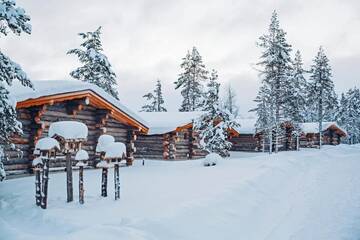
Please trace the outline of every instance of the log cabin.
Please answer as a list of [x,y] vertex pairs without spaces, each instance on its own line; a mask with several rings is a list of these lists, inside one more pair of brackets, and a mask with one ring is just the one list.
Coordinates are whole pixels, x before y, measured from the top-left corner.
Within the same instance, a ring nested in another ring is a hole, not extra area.
[[175,160],[196,159],[201,158],[206,156],[207,152],[201,149],[199,143],[198,134],[193,131],[192,121],[202,115],[202,112],[142,112],[138,114],[148,123],[149,129],[148,134],[139,134],[135,143],[136,150],[135,157],[137,158],[152,159]]
[[230,141],[232,144],[231,151],[241,151],[252,152],[256,151],[260,148],[259,145],[258,135],[256,135],[255,127],[256,119],[237,119],[237,122],[240,124],[240,128],[238,129],[239,133],[238,135],[230,137]]
[[[149,131],[147,135],[139,135],[135,145],[137,150],[134,156],[138,158],[152,159],[175,160],[197,159],[205,157],[208,154],[207,151],[201,149],[199,142],[199,136],[197,132],[193,130],[193,121],[204,113],[200,111],[196,112],[143,112],[138,114],[149,124]],[[238,135],[238,131],[233,129],[229,131],[229,138]]]
[[[323,122],[322,127],[322,144],[325,145],[337,145],[341,143],[341,140],[347,136],[347,131],[342,128],[335,122]],[[310,122],[306,123],[303,123],[299,125],[302,130],[300,137],[300,147],[318,147],[319,145],[319,131],[318,133],[319,126],[318,122]]]
[[[39,139],[47,136],[49,127],[51,123],[59,121],[76,121],[84,123],[88,128],[89,133],[87,140],[81,147],[89,153],[89,165],[95,166],[97,159],[95,152],[98,137],[105,133],[114,136],[116,141],[125,143],[127,152],[126,155],[127,164],[130,166],[134,158],[134,143],[138,134],[146,134],[148,130],[147,124],[141,117],[134,113],[126,107],[119,101],[95,85],[75,80],[53,80],[51,81],[33,81],[34,86],[34,90],[17,85],[13,86],[12,93],[17,102],[16,107],[18,118],[22,125],[23,133],[21,136],[13,136],[12,140],[17,150],[6,149],[7,160],[3,162],[8,175],[32,173],[31,162],[33,158],[33,152],[35,144]],[[51,169],[64,169],[65,164],[64,157],[59,155],[56,161],[51,162]]]

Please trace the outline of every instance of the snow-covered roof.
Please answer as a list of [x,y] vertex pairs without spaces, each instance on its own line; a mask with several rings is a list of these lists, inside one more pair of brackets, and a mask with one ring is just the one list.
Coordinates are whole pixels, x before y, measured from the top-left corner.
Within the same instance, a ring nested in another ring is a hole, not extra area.
[[91,91],[105,100],[120,111],[124,113],[144,126],[146,127],[149,125],[139,115],[135,113],[125,106],[118,100],[97,86],[93,84],[87,83],[81,81],[75,80],[33,80],[32,82],[35,90],[22,86],[19,82],[14,82],[13,86],[10,89],[12,99],[13,97],[18,102],[48,96],[50,96],[67,93],[74,93],[82,91]]
[[88,135],[88,129],[86,125],[80,122],[72,121],[58,121],[60,122],[55,122],[50,124],[49,130],[49,134],[48,132],[49,137],[59,136],[65,139],[65,140],[86,139]]
[[[311,133],[318,133],[319,131],[319,123],[317,122],[309,122],[305,123],[301,123],[300,126],[301,130],[302,128],[302,132],[306,134]],[[322,131],[324,131],[331,127],[332,126],[334,126],[342,131],[346,134],[347,134],[346,130],[342,128],[335,122],[323,122],[322,125]]]
[[193,112],[140,112],[139,115],[148,122],[149,131],[148,134],[162,134],[174,131],[178,128],[186,125],[192,123],[192,121],[199,117],[204,112],[198,111]]

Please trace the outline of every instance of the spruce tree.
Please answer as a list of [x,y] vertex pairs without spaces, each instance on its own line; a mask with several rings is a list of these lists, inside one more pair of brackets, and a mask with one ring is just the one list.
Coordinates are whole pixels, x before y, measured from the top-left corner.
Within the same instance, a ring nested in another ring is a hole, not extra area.
[[[6,157],[3,150],[7,147],[14,147],[11,143],[10,139],[13,134],[22,134],[21,123],[17,120],[16,107],[15,102],[10,98],[9,85],[10,87],[15,79],[25,86],[33,87],[31,82],[25,73],[18,64],[14,62],[1,51],[0,52],[0,109],[1,107],[0,116],[0,180],[5,179],[5,170],[2,162]],[[23,8],[16,6],[16,2],[13,0],[0,0],[0,18],[1,24],[0,31],[0,35],[6,36],[10,32],[19,35],[23,32],[31,35],[31,25],[29,24],[30,18],[25,12]]]
[[259,38],[258,46],[263,49],[260,62],[257,64],[262,68],[260,71],[260,75],[262,79],[262,94],[267,94],[266,99],[268,99],[269,113],[274,115],[270,118],[274,119],[273,126],[268,126],[274,129],[275,145],[275,151],[278,152],[278,141],[282,134],[281,124],[285,121],[284,111],[288,97],[286,89],[289,82],[290,75],[292,70],[290,53],[291,51],[291,45],[288,44],[285,38],[286,34],[283,29],[280,28],[278,17],[275,10],[272,15],[271,22],[269,28],[269,32]]
[[304,122],[307,115],[306,103],[307,87],[307,82],[304,76],[305,71],[303,68],[303,64],[301,56],[300,51],[296,51],[295,58],[292,65],[291,74],[288,79],[287,87],[285,88],[284,109],[284,114],[286,118],[290,120],[294,124]]
[[117,99],[118,99],[118,93],[116,89],[117,85],[116,78],[116,74],[113,72],[111,64],[109,62],[107,57],[102,53],[103,51],[102,45],[100,37],[101,31],[101,26],[94,32],[79,33],[79,36],[85,41],[80,44],[81,48],[72,49],[67,52],[67,54],[73,54],[77,56],[82,64],[82,66],[74,70],[69,74],[74,78],[86,82],[88,82],[96,85],[103,89],[111,95]]
[[337,120],[342,127],[347,131],[348,135],[347,139],[349,144],[353,144],[360,143],[360,107],[359,109],[360,103],[360,90],[356,87],[353,89],[349,89],[346,94],[342,94],[337,115]]
[[160,80],[157,80],[156,87],[153,93],[148,93],[143,96],[147,101],[150,101],[150,103],[148,103],[143,106],[141,111],[150,112],[165,112],[168,110],[163,106],[164,102],[162,91],[162,86]]
[[228,140],[229,130],[234,129],[238,129],[240,126],[236,121],[234,117],[230,112],[225,109],[220,105],[218,96],[219,83],[216,82],[217,76],[216,71],[213,71],[212,77],[208,85],[209,88],[206,96],[212,96],[210,100],[206,104],[206,112],[194,121],[194,130],[199,133],[200,141],[200,146],[205,150],[210,153],[216,153],[224,157],[229,155],[228,151],[231,149],[232,143]]
[[327,58],[322,47],[320,47],[311,67],[311,72],[308,95],[309,103],[313,106],[317,113],[317,121],[319,124],[318,128],[319,132],[319,144],[321,148],[322,142],[322,125],[323,121],[331,121],[335,119],[335,114],[337,103],[337,98],[336,94],[334,90],[334,85],[332,79],[331,69],[328,58]]
[[211,75],[207,84],[207,90],[204,97],[205,97],[203,109],[203,111],[208,111],[213,110],[213,107],[214,105],[219,103],[219,91],[220,83],[217,82],[218,78],[218,76],[217,71],[213,69],[211,73]]
[[225,95],[226,93],[225,98],[223,103],[223,107],[229,111],[230,113],[236,117],[238,116],[239,109],[236,103],[236,94],[230,84],[227,89]]
[[183,100],[179,111],[184,112],[200,110],[202,109],[203,99],[203,82],[208,79],[207,75],[208,73],[202,60],[201,56],[195,47],[193,47],[192,52],[188,52],[181,65],[182,71],[178,79],[175,83],[175,89],[182,88],[181,93]]

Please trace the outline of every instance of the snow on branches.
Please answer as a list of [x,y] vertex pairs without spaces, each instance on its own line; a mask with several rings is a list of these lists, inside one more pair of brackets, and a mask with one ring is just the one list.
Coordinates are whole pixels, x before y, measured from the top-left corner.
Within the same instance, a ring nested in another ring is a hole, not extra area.
[[142,107],[141,111],[148,112],[165,112],[168,110],[163,106],[164,102],[162,90],[162,86],[160,80],[157,80],[156,87],[154,91],[146,94],[142,97],[144,98],[151,103],[148,103],[143,106]]
[[188,52],[181,65],[180,65],[183,71],[180,75],[178,79],[175,83],[175,89],[182,88],[181,93],[183,100],[179,111],[185,112],[201,110],[203,101],[203,88],[202,83],[208,79],[208,73],[202,60],[201,56],[195,47],[193,47],[192,52]]
[[111,95],[117,99],[118,99],[118,93],[116,89],[117,82],[116,81],[116,74],[113,72],[112,67],[106,56],[102,53],[103,49],[100,37],[101,31],[101,26],[94,32],[79,33],[79,36],[85,41],[79,45],[83,48],[77,48],[69,50],[66,54],[72,54],[76,55],[79,59],[83,66],[79,67],[71,72],[70,74],[73,78],[94,84],[102,88]]
[[[2,162],[6,157],[3,151],[5,147],[10,146],[10,136],[14,134],[21,134],[21,124],[17,120],[15,107],[16,105],[14,100],[9,98],[9,88],[14,80],[18,80],[24,86],[32,87],[31,81],[28,78],[25,73],[18,64],[14,62],[1,51],[0,52],[0,143],[1,141],[0,150],[0,180],[5,178],[5,171]],[[14,34],[19,35],[23,32],[30,34],[31,32],[30,17],[26,15],[24,9],[16,6],[16,2],[13,0],[0,0],[0,34],[6,36],[9,32],[13,32]]]

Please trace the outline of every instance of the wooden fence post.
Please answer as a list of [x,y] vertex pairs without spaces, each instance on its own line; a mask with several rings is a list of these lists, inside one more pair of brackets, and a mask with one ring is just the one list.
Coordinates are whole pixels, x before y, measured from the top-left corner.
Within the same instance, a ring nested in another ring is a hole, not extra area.
[[67,181],[67,202],[69,202],[73,201],[73,189],[72,172],[72,167],[71,154],[69,150],[67,150],[66,153],[66,163]]
[[79,166],[79,202],[80,204],[84,204],[84,190],[83,175],[83,166]]

